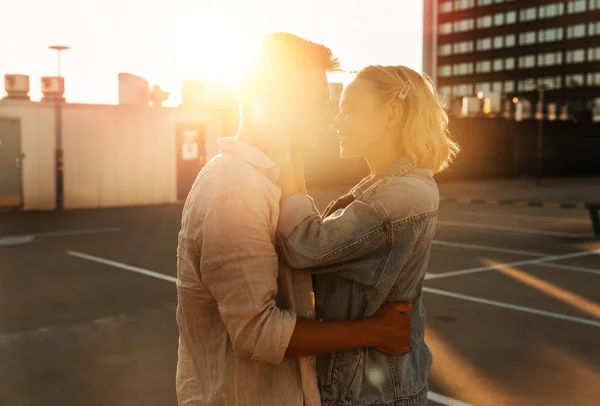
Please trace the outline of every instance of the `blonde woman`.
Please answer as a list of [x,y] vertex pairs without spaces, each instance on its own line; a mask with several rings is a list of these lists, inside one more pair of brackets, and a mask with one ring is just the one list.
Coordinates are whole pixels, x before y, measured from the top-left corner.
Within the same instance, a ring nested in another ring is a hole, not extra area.
[[278,227],[279,249],[282,256],[294,269],[306,269],[315,275],[315,295],[317,316],[323,320],[355,320],[369,317],[384,303],[395,301],[411,301],[412,334],[409,354],[400,356],[388,355],[374,348],[355,349],[318,357],[318,374],[323,406],[354,405],[426,405],[428,376],[432,356],[424,340],[425,312],[421,298],[421,288],[428,265],[431,245],[436,228],[439,194],[433,175],[447,167],[460,148],[448,137],[447,116],[429,79],[404,66],[369,66],[358,73],[355,79],[346,87],[341,98],[340,113],[333,124],[340,138],[341,157],[364,157],[372,172],[346,195],[330,204],[323,215],[319,214],[310,198],[303,193],[303,185],[297,183],[298,175],[292,170],[283,169],[279,182],[282,192],[281,212]]

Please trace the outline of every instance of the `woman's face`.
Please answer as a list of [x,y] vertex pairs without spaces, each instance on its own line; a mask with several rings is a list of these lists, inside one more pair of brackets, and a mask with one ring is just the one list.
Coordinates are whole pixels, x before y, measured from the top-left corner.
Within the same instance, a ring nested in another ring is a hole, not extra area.
[[365,157],[373,154],[377,147],[383,145],[382,141],[389,135],[387,128],[389,117],[389,108],[379,99],[372,83],[365,79],[356,79],[345,88],[340,98],[340,113],[335,119],[333,127],[337,130],[340,141],[340,153],[343,158]]

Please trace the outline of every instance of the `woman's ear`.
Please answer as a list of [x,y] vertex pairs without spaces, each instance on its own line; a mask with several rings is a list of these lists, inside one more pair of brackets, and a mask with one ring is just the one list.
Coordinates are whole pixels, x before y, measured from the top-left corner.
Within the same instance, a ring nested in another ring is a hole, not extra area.
[[403,114],[403,108],[401,104],[399,103],[392,103],[389,108],[389,111],[387,127],[391,129],[392,129],[398,126],[401,121]]

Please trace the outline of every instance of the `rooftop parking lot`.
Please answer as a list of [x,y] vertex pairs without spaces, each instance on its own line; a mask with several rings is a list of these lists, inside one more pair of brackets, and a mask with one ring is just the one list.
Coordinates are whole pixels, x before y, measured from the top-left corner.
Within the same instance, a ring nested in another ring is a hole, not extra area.
[[[161,206],[53,213],[33,212],[0,214],[0,405],[176,405],[174,387],[178,333],[175,318],[175,249],[182,205]],[[589,405],[597,404],[600,394],[600,240],[593,238],[589,218],[584,210],[484,205],[443,202],[428,275],[424,285],[424,299],[428,314],[427,339],[435,357],[430,382],[430,404],[451,405]],[[322,207],[338,193],[315,191],[316,204]]]

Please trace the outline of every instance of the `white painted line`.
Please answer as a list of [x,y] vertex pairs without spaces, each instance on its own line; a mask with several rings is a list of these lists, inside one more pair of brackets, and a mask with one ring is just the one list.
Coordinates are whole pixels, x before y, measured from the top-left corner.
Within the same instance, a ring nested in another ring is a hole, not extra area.
[[6,246],[17,245],[26,244],[34,241],[34,236],[14,236],[10,237],[0,237],[0,246]]
[[442,395],[431,391],[429,391],[428,394],[427,399],[435,403],[447,406],[471,406],[470,404],[459,401]]
[[[136,267],[122,263],[74,251],[68,251],[67,254],[73,256],[99,263],[115,267],[159,279],[171,282],[176,284],[177,278],[152,271],[147,269]],[[428,394],[428,399],[437,403],[448,406],[470,406],[469,404],[429,391]]]
[[113,227],[111,228],[92,229],[74,230],[69,230],[53,232],[45,233],[41,233],[33,234],[34,237],[44,237],[65,236],[69,236],[91,234],[105,233],[114,232],[118,232],[123,230],[117,227]]
[[563,232],[534,229],[519,228],[473,223],[469,223],[439,220],[437,224],[445,226],[449,226],[467,228],[497,231],[538,235],[542,235],[559,237],[582,238],[588,238],[591,236],[587,234],[582,234]]
[[537,257],[543,257],[550,256],[553,254],[542,253],[530,251],[519,250],[509,249],[497,247],[478,245],[472,244],[467,244],[444,241],[437,240],[433,240],[433,244],[438,245],[451,247],[456,248],[471,249],[476,250],[496,252],[512,254]]
[[[433,242],[434,245],[446,246],[456,248],[470,249],[477,250],[495,252],[505,253],[536,257],[547,257],[552,255],[538,252],[509,249],[496,247],[479,245],[457,243],[445,241],[435,240]],[[600,275],[600,269],[588,268],[563,264],[545,263],[536,264],[537,266],[574,271]],[[434,274],[426,273],[426,279],[430,279],[435,278]]]
[[25,241],[23,242],[17,242],[20,243],[29,242],[38,237],[49,237],[72,236],[105,233],[122,231],[122,229],[117,227],[113,227],[109,228],[93,229],[71,230],[68,230],[52,232],[41,233],[21,235],[7,236],[0,237],[0,242],[1,240],[8,241]]
[[89,260],[95,262],[111,266],[130,271],[155,278],[175,283],[177,278],[167,275],[145,269],[106,259],[74,251],[68,251],[67,254],[73,256]]
[[453,271],[444,273],[430,274],[425,279],[436,279],[454,276],[470,274],[482,272],[496,269],[497,270],[512,267],[533,264],[537,264],[565,259],[574,258],[592,255],[600,253],[600,249],[585,251],[561,255],[548,256],[535,259],[518,261],[507,263],[501,263],[485,266]]
[[504,213],[484,212],[471,212],[463,211],[462,214],[473,216],[478,216],[490,218],[512,218],[516,219],[548,221],[561,222],[573,223],[580,224],[589,225],[590,221],[589,219],[580,218],[564,217],[554,217],[546,216],[528,215],[508,214]]
[[595,327],[600,327],[600,321],[561,314],[528,307],[515,305],[507,303],[485,299],[481,298],[442,290],[424,287],[421,289],[425,292],[445,296],[467,301],[484,304],[507,309],[543,316],[556,319],[569,321],[581,324],[589,325]]
[[564,270],[568,270],[577,272],[581,272],[593,274],[600,275],[600,269],[596,269],[576,266],[560,264],[548,263],[540,263],[542,264],[537,264],[537,266],[553,268]]

